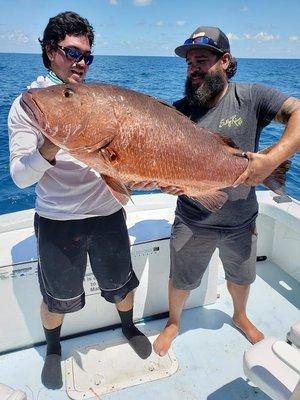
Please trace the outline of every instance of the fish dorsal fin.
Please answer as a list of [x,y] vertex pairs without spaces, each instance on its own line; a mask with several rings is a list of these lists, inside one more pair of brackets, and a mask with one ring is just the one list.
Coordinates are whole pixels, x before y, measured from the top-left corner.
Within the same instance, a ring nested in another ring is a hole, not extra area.
[[172,105],[163,100],[159,99],[156,99],[159,103],[166,107],[170,108],[175,112],[182,117],[183,117],[189,120],[189,122],[195,125],[196,127],[196,123],[192,122],[189,117],[185,115],[180,111],[177,109]]
[[220,209],[225,203],[228,199],[228,194],[224,192],[220,191],[217,191],[213,192],[207,193],[192,198],[202,204],[203,206],[209,210],[209,211],[214,212]]
[[158,98],[155,97],[150,95],[145,95],[153,99],[158,102],[164,106],[173,110],[178,114],[183,117],[184,117],[190,121],[190,123],[196,124],[192,121],[185,115],[181,112],[175,107],[171,104],[162,99]]
[[144,95],[152,99],[153,99],[158,102],[161,103],[161,104],[173,109],[176,110],[176,108],[172,105],[167,102],[166,101],[159,98],[157,98],[148,94],[146,94]]
[[163,105],[167,107],[172,109],[177,110],[174,106],[163,100],[158,98],[156,98],[154,99]]
[[125,185],[120,181],[115,178],[112,177],[107,175],[101,174],[102,177],[108,186],[108,187],[112,194],[122,205],[126,205],[129,200],[130,198],[131,200],[131,194]]
[[217,134],[213,133],[214,137],[218,140],[221,145],[225,146],[226,150],[234,156],[245,157],[244,154],[245,154],[242,149],[240,149],[232,139],[221,134]]
[[232,139],[221,134],[214,134],[218,141],[227,146],[237,149],[239,149],[239,148],[236,144]]

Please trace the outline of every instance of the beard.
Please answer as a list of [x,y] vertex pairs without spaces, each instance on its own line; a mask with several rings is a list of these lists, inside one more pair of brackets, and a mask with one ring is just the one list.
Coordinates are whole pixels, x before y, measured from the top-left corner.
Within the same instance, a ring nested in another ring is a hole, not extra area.
[[[213,73],[208,73],[196,72],[186,79],[185,88],[185,94],[190,104],[197,106],[204,107],[209,107],[209,103],[217,97],[224,89],[226,85],[227,81],[224,75],[221,71],[217,71]],[[199,77],[204,80],[200,87],[192,84],[192,79],[193,77]]]

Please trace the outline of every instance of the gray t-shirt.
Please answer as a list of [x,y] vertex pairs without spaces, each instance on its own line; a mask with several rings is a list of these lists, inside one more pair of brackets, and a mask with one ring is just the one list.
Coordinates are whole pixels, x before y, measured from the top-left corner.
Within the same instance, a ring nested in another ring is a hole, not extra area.
[[[219,133],[232,139],[238,147],[245,151],[255,152],[258,148],[258,143],[261,131],[272,121],[284,102],[288,97],[275,89],[257,84],[250,84],[230,83],[227,93],[215,107],[208,109],[191,106],[185,98],[173,103],[175,107],[193,121],[213,132]],[[184,223],[196,227],[227,230],[239,229],[248,225],[255,220],[258,212],[258,206],[254,187],[249,187],[242,185],[237,188],[224,189],[230,197],[221,209],[215,212],[210,212],[198,202],[186,196],[179,196],[177,203],[176,214]]]

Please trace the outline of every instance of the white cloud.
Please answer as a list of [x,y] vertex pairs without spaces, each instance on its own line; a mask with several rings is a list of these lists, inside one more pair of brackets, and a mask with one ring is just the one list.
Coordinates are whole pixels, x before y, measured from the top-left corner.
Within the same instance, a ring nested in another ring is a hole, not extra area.
[[239,40],[239,37],[236,35],[232,33],[228,33],[227,36],[230,41]]
[[276,35],[270,34],[266,32],[260,32],[255,35],[247,34],[249,33],[243,34],[243,37],[248,40],[255,40],[259,42],[264,41],[280,40],[280,35]]
[[270,33],[264,32],[260,32],[255,35],[251,35],[250,33],[244,33],[243,36],[244,39],[249,40],[255,41],[259,43],[262,42],[268,42],[272,40],[278,40],[280,39],[280,35],[273,35]]
[[155,25],[160,27],[164,26],[164,21],[157,21]]
[[151,4],[152,0],[134,0],[134,5],[139,6],[147,6]]
[[274,40],[277,38],[272,35],[273,34],[269,34],[266,32],[260,32],[254,36],[254,38],[260,41],[267,41]]
[[293,35],[295,36],[290,36],[289,39],[291,41],[300,41],[300,36]]
[[109,0],[109,4],[112,5],[117,5],[118,4],[118,0]]
[[187,21],[180,20],[176,21],[176,25],[179,26],[183,26],[187,23],[185,22]]
[[1,39],[3,39],[11,41],[16,43],[17,44],[24,44],[29,42],[30,40],[30,38],[26,34],[19,30],[15,30],[15,31],[10,32],[1,35]]

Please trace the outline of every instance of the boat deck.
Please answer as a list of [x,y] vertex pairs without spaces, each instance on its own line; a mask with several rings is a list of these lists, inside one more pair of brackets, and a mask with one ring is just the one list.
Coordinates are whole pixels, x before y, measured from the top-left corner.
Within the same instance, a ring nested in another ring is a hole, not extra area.
[[[231,324],[232,301],[227,291],[224,278],[220,272],[218,291],[220,296],[215,304],[183,311],[181,334],[176,339],[172,347],[179,364],[178,370],[172,376],[131,387],[99,397],[85,397],[88,398],[114,400],[152,399],[169,400],[237,400],[248,399],[267,400],[269,397],[246,381],[243,371],[243,353],[250,345],[246,338]],[[300,283],[270,261],[257,262],[257,278],[252,287],[248,305],[248,314],[255,324],[268,336],[273,336],[283,340],[290,326],[299,319],[300,297]],[[46,346],[32,348],[0,356],[0,382],[25,391],[29,400],[65,400],[70,398],[66,395],[65,379],[63,389],[54,391],[45,389],[40,382],[40,375]],[[63,353],[63,360],[67,359],[75,348],[96,344],[103,341],[122,340],[121,329],[114,329],[82,336],[62,341]],[[165,324],[166,319],[158,319],[139,324],[140,329],[148,335],[157,335]]]

